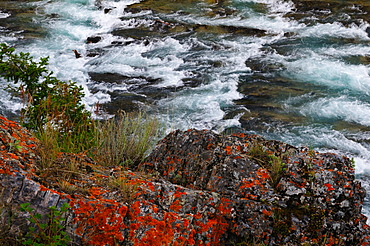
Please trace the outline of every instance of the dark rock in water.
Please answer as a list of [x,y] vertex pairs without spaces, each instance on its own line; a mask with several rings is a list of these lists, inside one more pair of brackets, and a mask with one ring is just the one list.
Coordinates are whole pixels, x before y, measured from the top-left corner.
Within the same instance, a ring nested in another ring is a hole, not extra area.
[[83,56],[76,50],[72,50],[74,53],[76,58],[80,58]]
[[88,74],[90,77],[92,81],[101,82],[120,83],[122,83],[122,81],[125,81],[130,77],[116,73],[103,73],[89,72]]
[[[30,225],[25,224],[28,213],[14,212],[21,203],[29,202],[31,207],[47,219],[50,205],[60,208],[66,202],[71,208],[64,215],[66,220],[63,225],[75,245],[143,245],[239,245],[349,245],[369,245],[369,228],[366,224],[366,217],[360,214],[365,193],[359,182],[355,181],[352,163],[348,158],[329,153],[321,154],[305,148],[298,148],[278,141],[266,140],[258,136],[239,133],[227,136],[204,130],[175,131],[160,141],[144,163],[139,166],[140,172],[133,172],[122,168],[100,166],[85,155],[61,153],[53,165],[62,165],[72,162],[77,171],[72,173],[73,179],[63,180],[64,186],[53,184],[54,175],[40,176],[36,175],[39,157],[37,153],[38,141],[16,123],[0,116],[0,179],[2,215],[0,219],[0,232],[8,238],[22,238]],[[142,176],[142,170],[152,174]],[[63,165],[55,170],[63,172]],[[119,186],[113,185],[120,180]]]
[[115,8],[104,8],[104,14],[107,14]]
[[[209,25],[177,22],[173,20],[150,20],[150,24],[143,26],[139,18],[135,18],[131,25],[135,28],[116,29],[112,31],[112,34],[116,36],[129,37],[137,40],[141,40],[146,39],[150,37],[150,39],[161,38],[165,37],[169,35],[184,35],[185,32],[187,36],[191,33],[196,33],[200,34],[204,33],[215,34],[230,34],[250,36],[263,36],[267,34],[265,30],[258,29],[254,28],[244,27],[239,27],[223,25]],[[121,20],[126,20],[128,17],[122,17]],[[148,20],[144,18],[145,21],[149,21]]]
[[116,29],[112,31],[112,34],[116,36],[129,37],[133,38],[134,39],[141,40],[145,39],[149,37],[151,38],[156,37],[162,37],[167,33],[168,33],[171,28],[172,27],[170,23],[167,23],[163,21],[157,20],[153,20],[151,24],[148,26],[137,26],[134,28],[126,29],[128,28],[122,29]]
[[350,26],[354,24],[359,26],[363,24],[363,20],[368,20],[370,16],[370,5],[368,1],[352,1],[330,0],[321,1],[315,0],[292,0],[295,6],[295,11],[286,15],[287,17],[291,17],[305,23],[309,25],[315,25],[315,23],[326,23],[341,22],[345,26]]
[[88,37],[87,39],[87,43],[96,43],[100,42],[102,38],[99,36],[91,36],[93,37]]
[[258,36],[262,36],[266,34],[266,31],[264,30],[253,28],[242,27],[228,26],[221,26],[221,28],[223,28],[229,32],[234,34],[241,35],[245,35],[249,36],[253,35]]
[[104,109],[104,112],[109,114],[114,115],[119,111],[121,110],[125,112],[136,112],[140,110],[141,110],[141,106],[145,103],[148,103],[148,99],[146,96],[134,93],[125,92],[121,92],[120,91],[116,92],[110,92],[109,94],[111,97],[112,101],[108,103],[101,105],[102,109]]
[[[124,84],[127,86],[127,90],[117,90],[108,92],[111,97],[112,101],[101,106],[110,114],[115,114],[119,110],[123,110],[128,112],[132,111],[136,111],[140,109],[142,103],[153,103],[154,100],[157,100],[168,96],[168,93],[175,90],[175,88],[163,88],[152,86],[161,82],[163,80],[159,78],[153,78],[141,76],[132,77],[116,73],[101,73],[89,72],[90,79],[98,83],[108,83],[107,87],[113,86],[116,84]],[[92,93],[98,92],[94,88],[90,88]]]
[[343,60],[348,63],[358,65],[370,65],[370,56],[366,55],[350,55],[352,56],[343,57]]
[[124,9],[124,12],[130,13],[134,14],[139,13],[143,10],[141,8],[137,8],[127,7]]
[[366,30],[366,32],[370,38],[370,27],[367,27]]
[[35,14],[36,10],[36,5],[30,4],[21,4],[20,1],[0,1],[0,12],[5,13],[11,14],[6,18],[1,18],[0,25],[0,29],[2,33],[9,33],[9,35],[14,35],[14,37],[24,40],[27,43],[36,40],[44,38],[47,36],[47,31],[43,28],[41,19],[40,15]]
[[115,83],[120,84],[124,83],[133,87],[138,86],[138,87],[143,85],[150,84],[152,85],[157,84],[163,80],[159,78],[153,78],[141,76],[131,77],[133,76],[128,76],[117,73],[100,73],[90,72],[88,73],[92,81],[100,82]]
[[100,55],[100,53],[96,52],[90,52],[85,55],[88,57],[95,57]]

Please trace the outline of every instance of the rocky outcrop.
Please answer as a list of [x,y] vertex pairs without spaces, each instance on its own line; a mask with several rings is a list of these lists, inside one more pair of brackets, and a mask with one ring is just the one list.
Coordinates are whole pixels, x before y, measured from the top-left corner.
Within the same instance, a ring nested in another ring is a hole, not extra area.
[[365,218],[361,213],[362,203],[365,193],[359,182],[355,181],[352,163],[348,158],[330,154],[317,153],[305,148],[297,148],[278,141],[269,141],[255,135],[236,134],[229,136],[218,135],[210,131],[175,131],[160,141],[144,163],[134,172],[125,169],[100,166],[84,155],[61,154],[55,165],[74,163],[74,176],[54,184],[53,175],[44,176],[38,172],[37,140],[17,124],[0,117],[0,138],[2,142],[0,161],[1,212],[1,225],[6,225],[6,221],[13,221],[7,226],[9,235],[21,235],[29,228],[24,218],[30,214],[19,212],[7,217],[9,211],[16,209],[19,204],[27,202],[40,214],[47,214],[50,206],[60,207],[67,202],[70,206],[65,224],[66,230],[76,245],[114,245],[119,242],[124,245],[313,245],[369,245],[369,231]]
[[270,245],[328,244],[355,245],[367,244],[368,230],[365,217],[361,214],[362,202],[366,193],[359,182],[355,181],[353,165],[348,158],[328,153],[318,153],[306,148],[297,148],[278,141],[268,141],[256,135],[235,134],[231,136],[221,136],[208,131],[197,131],[193,130],[186,132],[176,131],[161,141],[147,160],[146,169],[156,171],[158,175],[171,182],[190,188],[216,193],[222,198],[227,199],[230,211],[222,219],[227,223],[227,227],[221,239],[225,242],[239,238],[247,238]]

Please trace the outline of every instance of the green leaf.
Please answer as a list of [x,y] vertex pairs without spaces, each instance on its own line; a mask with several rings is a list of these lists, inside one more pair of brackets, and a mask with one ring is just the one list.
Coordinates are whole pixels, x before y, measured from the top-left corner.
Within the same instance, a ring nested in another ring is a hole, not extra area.
[[35,219],[31,217],[32,218],[27,219],[32,223],[36,223],[36,220]]
[[48,226],[48,224],[39,224],[40,228],[42,229],[46,229]]
[[[26,212],[31,212],[28,210],[32,209],[28,206],[30,206],[30,203],[23,203],[25,204],[20,204],[20,210],[23,212],[28,211]],[[32,210],[31,211],[32,213]]]
[[23,242],[22,244],[25,245],[33,245],[33,243],[31,239],[27,239],[29,240]]

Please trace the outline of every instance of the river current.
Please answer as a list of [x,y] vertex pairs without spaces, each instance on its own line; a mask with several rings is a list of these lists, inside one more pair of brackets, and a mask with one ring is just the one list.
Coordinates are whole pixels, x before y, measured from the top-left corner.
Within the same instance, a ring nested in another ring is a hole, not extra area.
[[[28,52],[36,58],[50,56],[50,68],[59,79],[76,81],[83,86],[86,94],[84,101],[92,111],[96,105],[110,116],[120,109],[128,111],[143,109],[163,119],[168,130],[193,128],[213,130],[217,132],[240,131],[262,135],[266,138],[279,140],[298,146],[307,146],[321,152],[334,152],[354,159],[358,178],[369,192],[363,213],[370,215],[370,75],[370,2],[357,0],[283,0],[69,0],[0,1],[0,41],[13,46],[19,51]],[[14,119],[22,104],[5,91],[7,84],[2,80],[0,95],[0,113]],[[72,50],[76,50],[83,56],[77,59]]]

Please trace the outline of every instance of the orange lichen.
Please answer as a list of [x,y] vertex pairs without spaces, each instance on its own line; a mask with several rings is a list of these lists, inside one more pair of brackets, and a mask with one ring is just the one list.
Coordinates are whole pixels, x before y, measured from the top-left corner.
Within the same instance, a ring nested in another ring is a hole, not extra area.
[[330,191],[335,190],[332,186],[331,184],[327,183],[323,185],[326,186],[329,192]]
[[225,149],[224,149],[227,155],[231,155],[232,154],[231,149],[232,151],[231,146],[226,146]]
[[180,206],[180,200],[177,200],[175,201],[171,204],[169,208],[171,209],[169,210],[172,210],[176,212],[179,212],[181,210],[182,206],[181,204]]
[[[152,214],[141,215],[141,211],[140,206],[142,205],[149,206],[152,211],[158,211],[155,205],[150,205],[143,201],[142,202],[136,201],[130,208],[130,219],[131,223],[130,228],[130,239],[134,244],[139,246],[148,245],[152,246],[177,245],[194,245],[193,231],[188,232],[189,220],[180,217],[177,213],[171,212],[164,212],[162,218],[155,218],[156,213]],[[140,236],[136,235],[137,231],[141,231]]]
[[241,138],[245,138],[246,136],[246,134],[244,133],[234,133],[231,135],[237,137]]
[[272,215],[272,211],[269,211],[265,209],[263,209],[262,212],[264,214],[267,216],[271,216]]
[[89,194],[90,192],[91,196],[95,198],[96,197],[98,197],[106,192],[107,191],[102,189],[102,188],[97,187],[93,187],[89,189]]
[[270,178],[270,176],[267,170],[268,169],[261,168],[257,170],[256,173],[260,178],[265,179],[266,179],[266,180]]
[[73,222],[77,224],[76,234],[82,236],[84,241],[89,245],[99,246],[110,245],[115,245],[116,243],[124,240],[122,230],[125,228],[124,219],[129,211],[127,207],[112,200],[104,200],[105,204],[101,203],[101,201],[92,201],[80,200],[78,201],[73,201],[70,203],[75,215]]

